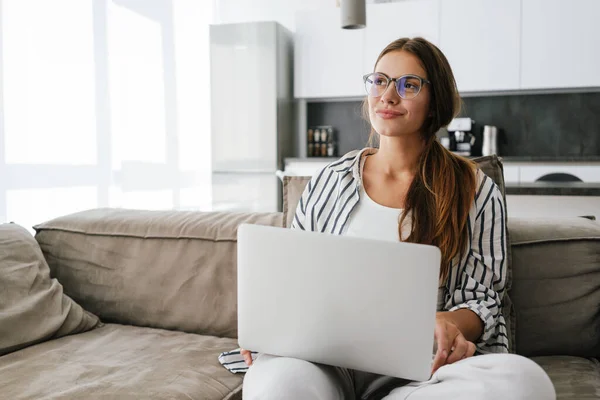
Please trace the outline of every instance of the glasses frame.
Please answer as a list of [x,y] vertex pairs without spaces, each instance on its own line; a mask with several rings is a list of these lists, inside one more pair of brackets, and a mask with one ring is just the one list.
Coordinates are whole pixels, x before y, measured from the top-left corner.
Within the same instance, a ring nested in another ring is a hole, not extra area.
[[[378,72],[373,72],[363,76],[363,81],[368,96],[373,97],[380,97],[387,92],[390,84],[394,81],[394,86],[399,97],[406,100],[410,100],[416,98],[420,93],[422,89],[424,84],[431,84],[430,81],[417,75],[413,74],[409,74],[403,75],[397,78],[392,78],[384,73]],[[410,98],[406,98],[401,95],[398,87],[398,83],[401,79],[406,77],[415,78],[420,81],[419,91],[415,95],[415,96]],[[384,90],[381,95],[377,96],[372,96],[366,88],[367,78],[375,74],[381,75],[387,79],[387,84]]]

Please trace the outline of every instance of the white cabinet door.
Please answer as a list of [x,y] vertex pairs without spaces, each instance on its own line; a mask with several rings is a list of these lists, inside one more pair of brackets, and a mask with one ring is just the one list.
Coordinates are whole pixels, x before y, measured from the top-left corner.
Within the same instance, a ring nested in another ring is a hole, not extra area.
[[522,72],[521,85],[523,89],[541,88],[600,87],[600,0],[522,0]]
[[452,1],[441,1],[440,20],[440,47],[448,59],[454,73],[459,92],[470,92],[519,89],[520,67],[520,0],[454,0]]
[[520,174],[519,167],[510,165],[504,164],[503,169],[504,173],[504,177],[505,183],[518,183],[520,179]]
[[437,0],[414,0],[391,3],[373,4],[367,5],[367,27],[365,31],[365,73],[373,71],[376,60],[381,51],[390,43],[398,38],[422,36],[438,46],[439,40],[439,4]]
[[362,78],[365,73],[363,68],[364,44],[364,29],[356,30],[350,30],[342,29],[340,23],[340,8],[311,11],[301,11],[296,14],[296,24],[294,66],[294,97],[300,98],[355,97],[365,95]]

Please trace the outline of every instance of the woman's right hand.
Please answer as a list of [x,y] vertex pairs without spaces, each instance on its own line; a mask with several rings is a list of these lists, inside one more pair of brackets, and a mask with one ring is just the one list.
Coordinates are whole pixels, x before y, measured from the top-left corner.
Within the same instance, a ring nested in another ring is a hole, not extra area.
[[253,361],[251,351],[243,349],[240,349],[240,354],[243,356],[244,360],[248,366],[251,366]]

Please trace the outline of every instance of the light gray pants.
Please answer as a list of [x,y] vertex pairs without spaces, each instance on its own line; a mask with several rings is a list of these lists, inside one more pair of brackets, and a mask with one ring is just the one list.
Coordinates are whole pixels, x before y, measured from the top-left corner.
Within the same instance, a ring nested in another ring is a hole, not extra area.
[[318,364],[291,358],[270,356],[262,354],[255,361],[253,365],[246,374],[243,387],[243,398],[249,400],[282,400],[342,400],[365,399],[408,400],[441,399],[530,400],[555,400],[556,396],[554,388],[549,378],[540,366],[525,357],[508,354],[495,354],[475,356],[440,368],[427,382],[410,382],[384,376]]

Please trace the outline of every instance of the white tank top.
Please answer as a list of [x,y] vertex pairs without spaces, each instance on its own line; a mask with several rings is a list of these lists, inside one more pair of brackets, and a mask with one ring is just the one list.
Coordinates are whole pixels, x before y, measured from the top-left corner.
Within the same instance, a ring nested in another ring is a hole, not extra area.
[[[360,199],[349,219],[345,235],[350,236],[372,239],[393,241],[397,242],[400,241],[399,232],[399,221],[403,210],[384,206],[377,203],[370,198],[366,192],[363,185],[360,186]],[[404,238],[406,234],[403,230]]]
[[[344,235],[379,240],[400,241],[399,232],[399,222],[403,211],[402,209],[386,207],[377,203],[369,197],[364,187],[362,179],[364,164],[364,159],[360,171],[361,179],[359,196],[360,200],[351,214]],[[406,239],[410,233],[410,218],[406,217],[402,233],[403,238]]]

